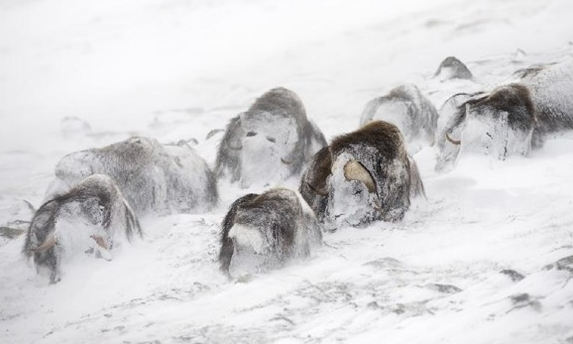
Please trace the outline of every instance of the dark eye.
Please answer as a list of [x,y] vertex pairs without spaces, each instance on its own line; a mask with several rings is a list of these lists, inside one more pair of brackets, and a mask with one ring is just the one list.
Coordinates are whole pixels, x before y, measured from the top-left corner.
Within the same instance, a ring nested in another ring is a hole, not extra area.
[[276,139],[272,137],[266,137],[267,140],[273,143],[277,142],[276,141]]
[[258,134],[255,132],[251,132],[253,131],[249,132],[245,135],[248,137],[256,136]]

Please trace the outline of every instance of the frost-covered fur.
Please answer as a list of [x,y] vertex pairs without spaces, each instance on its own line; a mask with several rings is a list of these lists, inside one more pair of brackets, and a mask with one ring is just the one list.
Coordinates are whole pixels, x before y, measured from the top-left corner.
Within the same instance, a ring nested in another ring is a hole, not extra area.
[[[374,121],[356,131],[337,138],[326,148],[317,153],[309,164],[302,177],[300,188],[301,194],[315,212],[319,221],[324,222],[328,228],[332,230],[345,225],[360,227],[377,220],[392,221],[400,220],[410,205],[410,197],[424,194],[424,187],[415,163],[408,157],[401,133],[395,125],[381,121]],[[374,184],[371,191],[364,181],[348,178],[345,174],[345,165],[351,161],[356,161],[366,170]]]
[[278,266],[293,258],[310,256],[311,246],[321,243],[321,230],[312,211],[295,191],[284,189],[273,189],[261,194],[248,194],[235,201],[230,208],[222,223],[221,244],[219,259],[222,271],[230,275],[239,275],[244,272],[252,272],[264,270]]
[[441,171],[452,162],[455,161],[460,149],[460,145],[454,144],[448,141],[446,134],[451,138],[461,137],[462,125],[465,119],[465,103],[474,97],[485,94],[482,92],[477,93],[459,93],[452,96],[443,104],[439,111],[440,115],[439,117],[436,142],[436,146],[439,152],[436,165],[436,170]]
[[434,77],[438,77],[440,80],[461,79],[472,79],[473,75],[465,64],[455,57],[450,56],[443,60],[435,73]]
[[573,129],[573,60],[564,63],[535,66],[517,71],[515,75],[522,79],[518,82],[528,88],[531,96],[531,100],[535,106],[537,122],[534,131],[534,135],[533,142],[535,146],[541,146],[547,134],[567,130]]
[[376,98],[368,102],[361,116],[360,124],[362,126],[373,120],[381,120],[392,123],[399,128],[408,144],[420,140],[425,144],[433,144],[437,124],[438,114],[434,106],[420,91],[417,86],[410,84],[406,84],[391,90],[387,95]]
[[496,158],[503,160],[512,155],[526,155],[534,148],[541,147],[548,134],[573,129],[573,61],[559,64],[532,67],[515,72],[518,82],[498,87],[488,93],[464,94],[456,95],[449,99],[442,108],[441,116],[449,117],[446,125],[440,132],[438,139],[438,158],[436,169],[441,170],[453,164],[463,153],[474,152],[490,155]]
[[216,179],[205,162],[191,147],[163,146],[154,139],[142,137],[135,137],[102,148],[90,149],[69,154],[60,160],[56,168],[56,180],[50,187],[47,197],[51,198],[68,190],[87,176],[98,173],[110,176],[116,183],[137,214],[141,215],[149,212],[161,214],[173,212],[191,213],[209,210],[218,200]]
[[[96,174],[83,180],[65,194],[54,198],[44,203],[36,212],[32,220],[27,234],[23,251],[26,256],[34,258],[34,262],[38,270],[45,268],[50,272],[50,283],[57,283],[60,279],[60,264],[62,259],[70,258],[76,254],[88,251],[106,259],[111,259],[109,250],[113,248],[118,235],[124,235],[129,241],[134,234],[141,236],[142,231],[136,216],[116,185],[108,176]],[[46,245],[52,240],[52,245]]]
[[262,95],[247,111],[232,118],[219,145],[218,150],[215,170],[218,177],[227,177],[232,182],[240,182],[241,187],[245,188],[255,184],[265,184],[281,181],[293,175],[300,173],[304,165],[318,150],[326,145],[326,141],[323,135],[316,125],[307,119],[305,109],[299,97],[293,92],[284,88],[275,88]]

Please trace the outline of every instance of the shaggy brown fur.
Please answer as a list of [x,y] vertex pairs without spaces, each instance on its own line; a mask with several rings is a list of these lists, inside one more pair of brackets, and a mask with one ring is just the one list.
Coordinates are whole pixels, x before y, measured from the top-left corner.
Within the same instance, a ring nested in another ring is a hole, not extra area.
[[424,194],[423,185],[416,166],[408,157],[401,133],[395,125],[381,121],[373,121],[354,132],[335,138],[329,147],[325,148],[316,154],[303,175],[299,189],[302,195],[314,211],[320,221],[326,221],[332,189],[338,186],[329,184],[328,180],[332,174],[333,162],[342,154],[349,154],[366,169],[374,181],[377,195],[380,201],[380,206],[378,218],[391,221],[400,219],[410,203],[410,196]]
[[494,109],[493,113],[506,112],[509,114],[509,125],[514,129],[529,130],[536,122],[536,109],[531,97],[531,95],[527,87],[515,83],[496,88],[493,92],[485,96],[467,101],[466,104],[473,108],[488,107]]
[[[232,256],[240,253],[234,239],[229,236],[231,229],[236,225],[244,226],[258,232],[269,251],[257,253],[265,256],[268,261],[281,264],[290,259],[298,256],[307,257],[310,253],[310,245],[321,242],[321,232],[315,219],[311,214],[305,212],[295,192],[285,189],[272,189],[262,194],[248,194],[240,198],[233,203],[223,221],[220,241],[221,245],[219,256],[220,269],[229,276]],[[234,235],[241,235],[240,231]]]

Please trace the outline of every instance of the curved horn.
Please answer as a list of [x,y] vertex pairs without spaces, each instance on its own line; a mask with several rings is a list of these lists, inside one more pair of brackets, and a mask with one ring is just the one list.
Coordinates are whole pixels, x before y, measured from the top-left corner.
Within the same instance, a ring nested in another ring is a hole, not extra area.
[[104,240],[102,236],[96,235],[91,235],[90,238],[91,238],[95,241],[97,245],[106,250],[108,250],[108,247]]
[[307,181],[307,185],[315,194],[326,197],[327,195],[328,197],[328,191],[326,187],[325,187],[322,189],[318,189],[313,186],[309,183]]
[[382,213],[383,211],[381,204],[379,200],[374,200],[374,204],[373,208],[377,211]]
[[294,162],[292,161],[284,159],[286,158],[281,158],[281,162],[286,165],[290,165]]
[[461,144],[461,140],[455,140],[450,137],[448,133],[446,133],[445,136],[448,142],[449,141],[451,143],[455,145],[459,145]]
[[35,253],[40,253],[45,251],[55,246],[55,236],[53,232],[49,234],[41,245],[31,250]]
[[366,186],[369,192],[375,192],[376,188],[375,183],[369,171],[358,161],[353,160],[346,163],[344,167],[344,175],[347,180],[357,180],[363,182]]
[[243,148],[244,147],[240,144],[237,146],[233,146],[229,141],[227,144],[227,147],[233,150],[242,150]]

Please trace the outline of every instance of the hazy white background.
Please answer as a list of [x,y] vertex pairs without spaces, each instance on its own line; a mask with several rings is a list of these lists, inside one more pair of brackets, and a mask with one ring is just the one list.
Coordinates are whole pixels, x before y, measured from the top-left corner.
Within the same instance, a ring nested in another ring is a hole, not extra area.
[[[543,268],[573,253],[573,135],[555,137],[530,157],[498,162],[481,156],[463,159],[452,173],[434,173],[435,151],[429,146],[416,154],[429,199],[415,204],[402,223],[378,223],[362,230],[347,228],[325,236],[326,245],[313,253],[313,258],[255,278],[250,283],[227,282],[216,269],[217,233],[229,203],[247,191],[221,183],[221,204],[213,213],[141,219],[147,237],[131,247],[123,247],[112,262],[79,259],[67,266],[62,282],[51,287],[20,254],[24,239],[0,239],[0,343],[147,343],[365,342],[418,343],[573,343],[573,284],[570,271]],[[330,138],[357,128],[365,102],[405,82],[415,82],[439,108],[448,95],[470,88],[488,89],[507,80],[513,71],[534,63],[568,60],[573,52],[573,3],[569,1],[504,0],[376,1],[144,0],[138,1],[0,0],[0,225],[31,216],[22,200],[39,206],[58,160],[67,152],[109,144],[134,134],[154,136],[162,142],[196,138],[196,149],[212,166],[220,134],[206,140],[208,131],[224,127],[228,120],[273,86],[285,86],[299,93],[310,116]],[[443,82],[431,78],[442,59],[453,54],[468,64],[477,83]],[[512,268],[526,277],[516,282],[499,271]],[[295,178],[284,184],[296,189]]]

